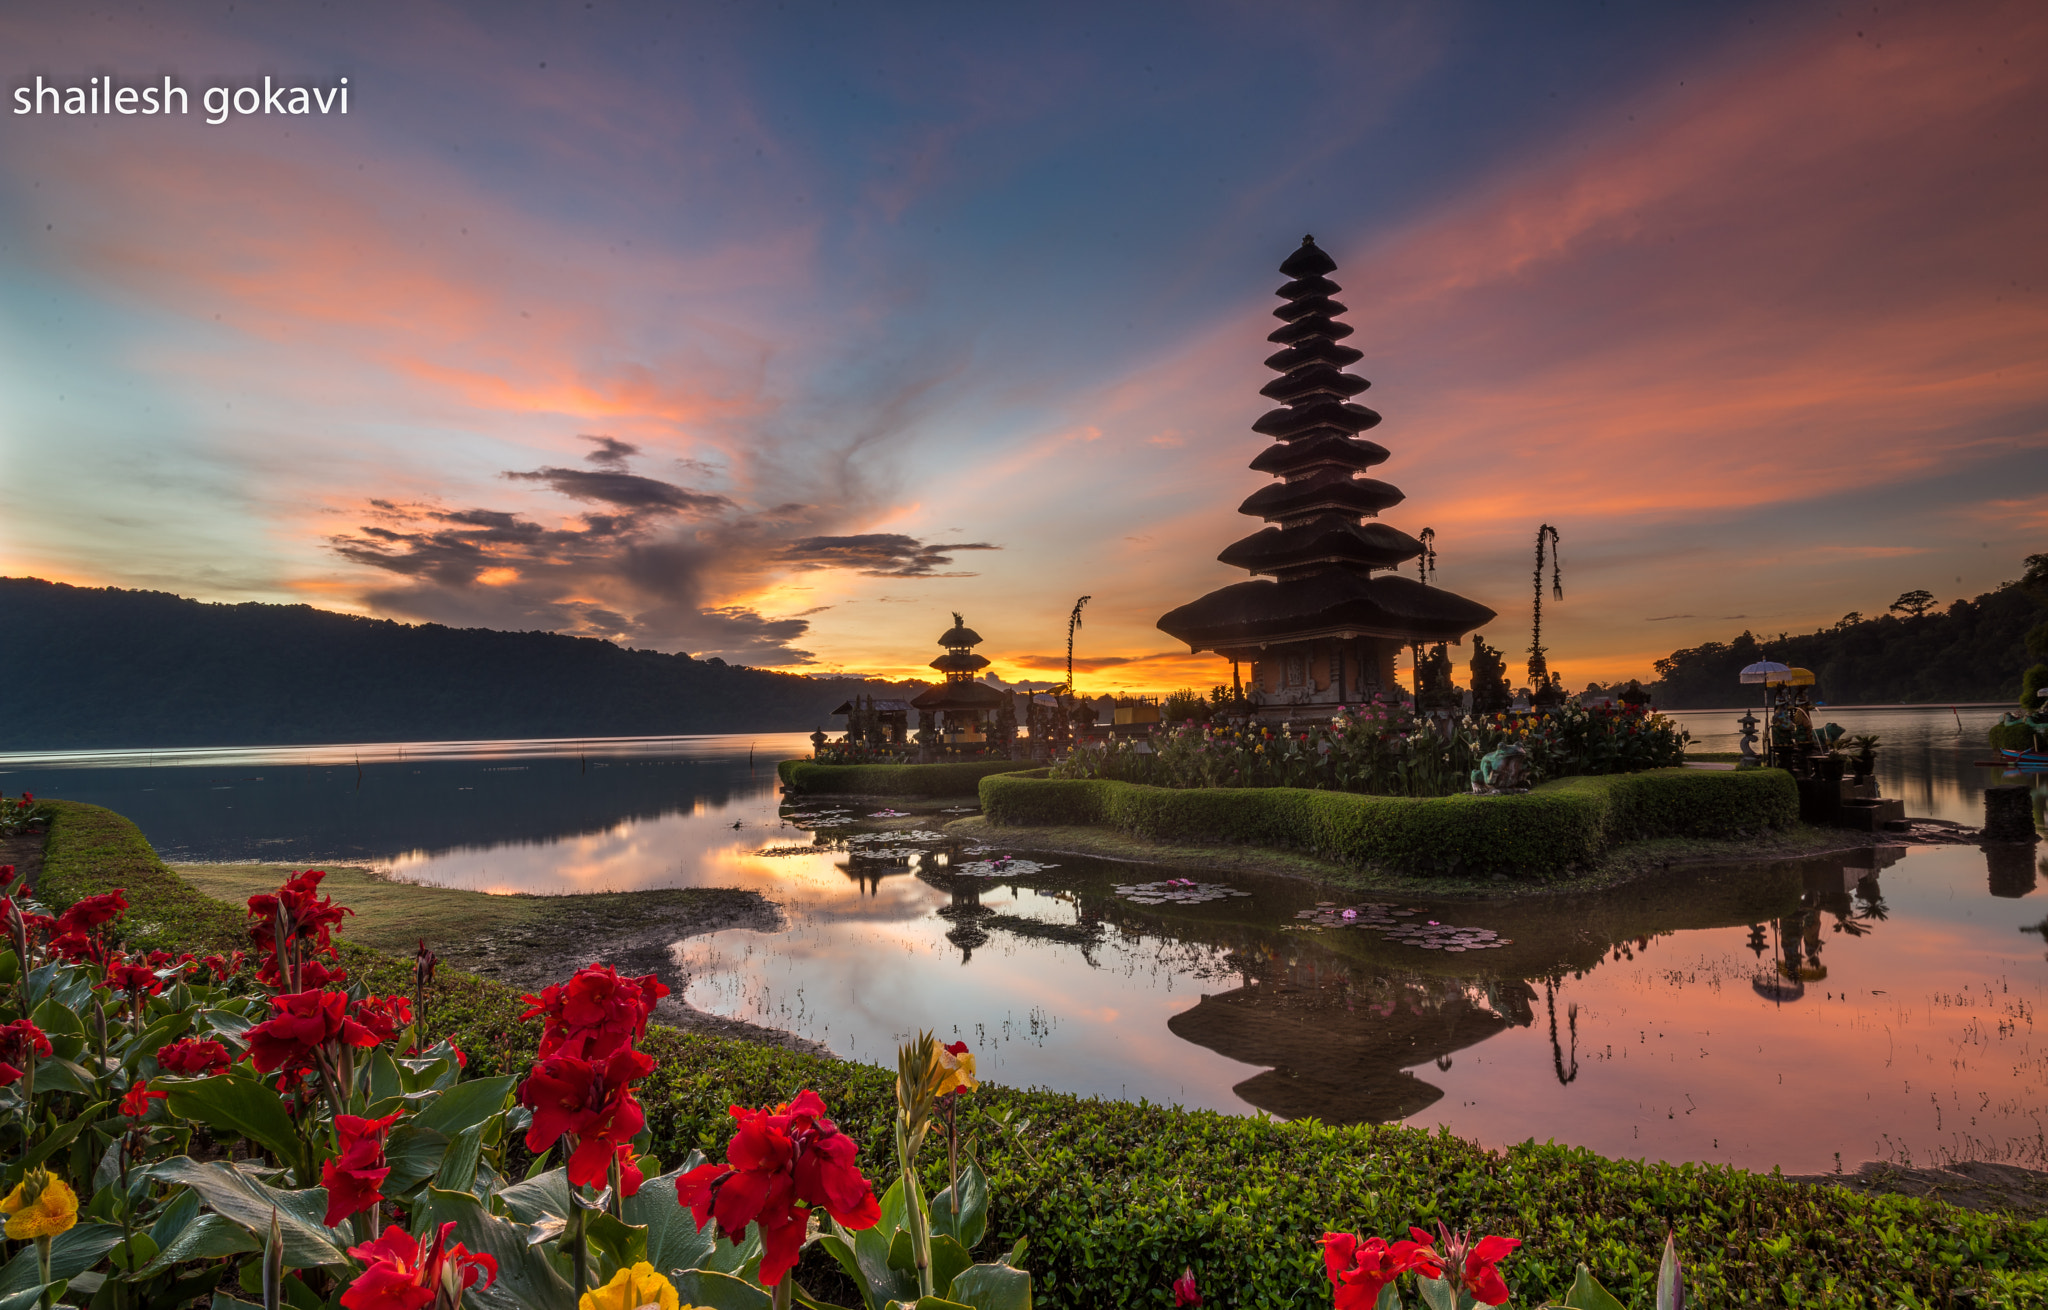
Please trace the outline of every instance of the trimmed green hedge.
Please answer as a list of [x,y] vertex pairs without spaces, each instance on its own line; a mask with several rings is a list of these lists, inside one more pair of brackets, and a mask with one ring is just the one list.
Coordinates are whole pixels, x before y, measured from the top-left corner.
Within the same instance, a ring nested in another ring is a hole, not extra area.
[[[1328,1228],[1391,1236],[1434,1220],[1518,1237],[1526,1244],[1503,1267],[1519,1305],[1561,1297],[1582,1260],[1628,1305],[1649,1302],[1667,1224],[1675,1233],[1691,1297],[1703,1305],[2014,1306],[2048,1304],[2048,1226],[1905,1197],[1870,1197],[1727,1168],[1611,1160],[1582,1149],[1528,1142],[1495,1153],[1441,1131],[1270,1120],[989,1085],[967,1097],[963,1118],[992,1182],[992,1222],[982,1255],[1026,1239],[1037,1303],[1049,1309],[1171,1305],[1170,1280],[1191,1265],[1211,1306],[1328,1310],[1317,1239]],[[660,1063],[642,1089],[658,1156],[672,1164],[694,1147],[718,1157],[732,1128],[726,1107],[784,1102],[805,1086],[819,1090],[871,1173],[885,1164],[893,1103],[893,1071],[655,1027],[643,1045]],[[45,853],[44,889],[55,904],[123,885],[130,894],[132,944],[199,951],[229,947],[241,939],[241,912],[207,899],[163,866],[132,824],[107,810],[60,802]],[[534,1033],[512,988],[446,969],[437,981],[434,1016],[458,1021],[471,1072],[522,1071],[532,1059]],[[403,987],[408,962],[345,946],[346,957],[378,991]],[[833,1300],[832,1268],[811,1251],[798,1277]],[[927,1151],[927,1188],[942,1187],[943,1155]],[[1011,1113],[1023,1128],[1010,1135],[986,1121],[986,1112]]]
[[1666,836],[1723,837],[1796,824],[1799,798],[1790,774],[1777,770],[1693,770],[1680,768],[1558,780],[1519,796],[1412,798],[1286,788],[1169,789],[1105,780],[1055,779],[1015,775],[988,778],[979,789],[987,821],[997,825],[1100,825],[1159,840],[1232,843],[1303,850],[1335,861],[1426,873],[1500,873],[1545,880],[1594,861],[1616,842]]
[[1030,764],[1012,760],[993,760],[927,764],[881,764],[839,765],[819,764],[805,759],[786,759],[776,765],[782,783],[803,793],[890,796],[942,796],[973,795],[983,778],[1030,769]]

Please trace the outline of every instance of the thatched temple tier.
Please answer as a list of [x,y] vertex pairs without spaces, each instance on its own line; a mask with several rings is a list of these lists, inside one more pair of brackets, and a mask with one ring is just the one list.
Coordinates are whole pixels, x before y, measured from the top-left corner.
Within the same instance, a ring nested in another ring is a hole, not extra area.
[[1253,666],[1247,693],[1262,712],[1285,713],[1334,707],[1398,689],[1397,660],[1402,647],[1455,643],[1493,618],[1494,610],[1393,571],[1425,554],[1422,541],[1376,518],[1404,500],[1398,487],[1362,474],[1389,459],[1387,448],[1357,435],[1380,424],[1379,413],[1351,401],[1371,383],[1344,370],[1363,355],[1339,343],[1353,328],[1336,319],[1347,307],[1331,297],[1342,288],[1327,277],[1337,265],[1307,237],[1279,270],[1290,280],[1276,292],[1285,302],[1273,312],[1284,323],[1268,339],[1284,347],[1264,362],[1282,375],[1262,389],[1263,396],[1283,403],[1254,422],[1252,430],[1273,440],[1249,466],[1280,479],[1247,496],[1238,510],[1270,525],[1226,547],[1218,560],[1253,574],[1253,580],[1227,586],[1162,615],[1157,627],[1191,647]]

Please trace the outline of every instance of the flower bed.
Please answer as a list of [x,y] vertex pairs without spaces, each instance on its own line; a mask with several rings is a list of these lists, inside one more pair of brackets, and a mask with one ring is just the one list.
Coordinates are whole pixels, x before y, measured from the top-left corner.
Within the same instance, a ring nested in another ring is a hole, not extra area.
[[990,760],[927,764],[821,764],[799,758],[779,761],[778,776],[789,788],[803,793],[884,796],[940,796],[973,795],[982,778],[1031,768],[1030,764],[1012,760]]
[[1682,764],[1688,733],[1671,719],[1641,708],[1567,705],[1542,713],[1467,715],[1454,720],[1415,714],[1407,704],[1376,697],[1373,702],[1339,711],[1325,723],[1223,726],[1189,721],[1156,733],[1141,745],[1133,739],[1080,747],[1053,767],[1053,777],[1113,780],[1176,788],[1306,788],[1392,796],[1429,797],[1465,792],[1483,757],[1504,746],[1521,750],[1530,780],[1632,772]]
[[[670,1303],[650,1280],[704,1246],[696,1215],[675,1204],[691,1150],[746,1170],[768,1166],[730,1147],[736,1122],[728,1107],[782,1121],[781,1133],[818,1131],[811,1090],[831,1112],[836,1132],[861,1145],[858,1168],[909,1157],[920,1161],[915,1185],[930,1195],[930,1266],[950,1271],[957,1304],[1026,1304],[988,1299],[961,1285],[955,1263],[938,1266],[942,1225],[972,1231],[977,1202],[940,1203],[976,1191],[966,1160],[985,1186],[983,1253],[1023,1251],[1037,1302],[1047,1306],[1331,1306],[1333,1291],[1364,1294],[1395,1264],[1410,1298],[1432,1261],[1375,1236],[1407,1233],[1411,1223],[1477,1229],[1520,1240],[1504,1260],[1500,1244],[1475,1243],[1461,1263],[1440,1233],[1433,1263],[1456,1266],[1470,1291],[1491,1294],[1494,1266],[1518,1306],[1564,1295],[1588,1263],[1627,1304],[1646,1304],[1658,1279],[1658,1252],[1669,1229],[1698,1304],[2035,1305],[2048,1296],[2048,1226],[1903,1198],[1868,1198],[1736,1170],[1607,1160],[1582,1149],[1527,1143],[1492,1153],[1444,1133],[1282,1122],[983,1085],[949,1112],[959,1128],[962,1149],[891,1153],[906,1101],[899,1091],[935,1055],[914,1056],[896,1071],[652,1028],[625,1044],[655,1067],[630,1084],[646,1125],[630,1139],[643,1185],[627,1200],[620,1228],[589,1212],[590,1310]],[[429,1195],[412,1228],[367,1243],[334,1232],[324,1224],[332,1196],[324,1185],[282,1193],[279,1268],[340,1239],[370,1251],[330,1269],[381,1270],[395,1294],[435,1259],[441,1222],[458,1222],[437,1253],[457,1284],[477,1273],[468,1305],[561,1305],[534,1262],[553,1262],[568,1220],[567,1182],[558,1167],[528,1183],[509,1183],[533,1167],[512,1083],[531,1074],[544,1024],[520,1021],[527,1008],[508,988],[442,971],[422,996],[436,1048],[447,1038],[468,1054],[467,1070],[444,1054],[398,1065],[403,1076],[446,1082],[410,1107],[383,1137],[392,1171],[376,1188],[389,1200],[439,1151],[434,1176],[449,1172],[447,1147],[437,1147],[418,1129],[426,1114],[449,1128],[482,1104],[492,1112],[452,1135],[452,1144],[476,1130],[477,1154],[498,1172],[500,1203],[446,1187]],[[247,944],[245,915],[203,899],[160,865],[132,826],[106,810],[56,803],[43,879],[50,909],[105,895],[133,875],[125,929],[132,948],[177,947],[204,953]],[[130,1305],[179,1305],[168,1289],[261,1301],[269,1209],[218,1191],[182,1201],[199,1189],[175,1168],[142,1186],[148,1232],[161,1260],[181,1233],[206,1222],[164,1266],[177,1274],[151,1298]],[[111,1271],[121,1236],[117,1183],[81,1187],[75,1226],[51,1239],[72,1278]],[[58,1122],[87,1121],[67,1148],[47,1158],[68,1179],[83,1184],[105,1159],[100,1126],[130,1132],[111,1103]],[[795,1263],[795,1281],[843,1305],[869,1304],[829,1242],[812,1241]],[[139,1122],[155,1155],[179,1147],[206,1164],[194,1118],[145,1095]],[[412,978],[412,963],[339,946],[350,990],[401,991]],[[766,1292],[699,1264],[701,1278],[672,1280],[698,1305],[767,1305]],[[111,1077],[190,1099],[205,1084],[190,1074],[161,1072],[166,1042]],[[32,1236],[0,1274],[0,1296],[36,1288]],[[906,1233],[912,1190],[898,1170],[878,1220]],[[542,998],[537,1019],[561,1009],[558,1056],[576,1039],[569,997]],[[309,1309],[343,1293],[338,1275],[310,1300],[306,1276],[284,1302]],[[61,1220],[62,1195],[41,1197],[17,1211]],[[223,985],[222,1005],[262,1002],[262,989]],[[336,1173],[372,1174],[377,1167],[336,1153]],[[859,1195],[841,1195],[850,1224],[864,1218]],[[909,1277],[883,1251],[877,1278]],[[69,1097],[38,1072],[38,1097]],[[5,1151],[10,1188],[19,1175],[17,1150]],[[145,1048],[163,1036],[156,1018],[143,1028]],[[239,1053],[232,1031],[208,1037]]]
[[1725,837],[1790,826],[1798,820],[1798,797],[1790,775],[1778,770],[1714,771],[1678,769],[1557,780],[1523,795],[1414,798],[1278,787],[1173,789],[1113,781],[1020,774],[989,778],[980,785],[983,813],[992,825],[1099,825],[1162,841],[1231,843],[1300,850],[1336,861],[1420,873],[1501,873],[1528,880],[1552,879],[1595,860],[1616,842],[1668,836]]

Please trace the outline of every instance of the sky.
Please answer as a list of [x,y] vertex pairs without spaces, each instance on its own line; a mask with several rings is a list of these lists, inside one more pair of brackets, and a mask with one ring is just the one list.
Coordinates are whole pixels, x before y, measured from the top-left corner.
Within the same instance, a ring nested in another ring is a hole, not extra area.
[[[1436,535],[1438,583],[1500,612],[1482,633],[1521,670],[1537,525],[1559,529],[1565,599],[1545,604],[1544,641],[1569,686],[1649,674],[1661,654],[1743,632],[1810,631],[1924,587],[1944,603],[2008,581],[2048,542],[2048,15],[2039,3],[1510,4],[616,4],[3,4],[0,43],[0,574],[472,626],[552,630],[802,672],[919,675],[957,609],[1003,679],[1061,677],[1070,607],[1089,595],[1074,662],[1084,692],[1226,682],[1229,667],[1158,632],[1160,614],[1244,576],[1214,556],[1259,525],[1234,511],[1267,478],[1251,471],[1279,264],[1309,232],[1333,256],[1390,460],[1374,472],[1407,494],[1383,520]],[[183,112],[73,114],[37,87],[91,88],[183,88]]]

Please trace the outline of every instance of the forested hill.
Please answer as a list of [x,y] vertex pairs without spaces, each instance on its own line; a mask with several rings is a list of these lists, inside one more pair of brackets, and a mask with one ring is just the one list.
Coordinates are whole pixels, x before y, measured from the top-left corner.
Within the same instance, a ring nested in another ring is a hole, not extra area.
[[800,730],[835,726],[828,713],[856,690],[882,694],[890,684],[802,677],[554,634],[406,625],[333,613],[302,605],[206,604],[156,592],[80,588],[33,579],[0,578],[0,750],[613,736]]
[[[2048,623],[2048,577],[2033,555],[2026,578],[1971,600],[1959,599],[1944,610],[1929,607],[1932,597],[1907,607],[1925,610],[1917,616],[1905,611],[1867,619],[1852,613],[1832,627],[1809,634],[1759,638],[1747,632],[1729,643],[1713,642],[1657,660],[1658,681],[1649,687],[1658,706],[1671,709],[1714,708],[1745,703],[1754,696],[1737,682],[1741,667],[1766,659],[1814,671],[1819,699],[1836,704],[1949,703],[2017,700],[2024,668],[2048,656],[2048,651],[2029,652],[2028,633]],[[1923,592],[1900,597],[1900,606],[1927,595]]]

